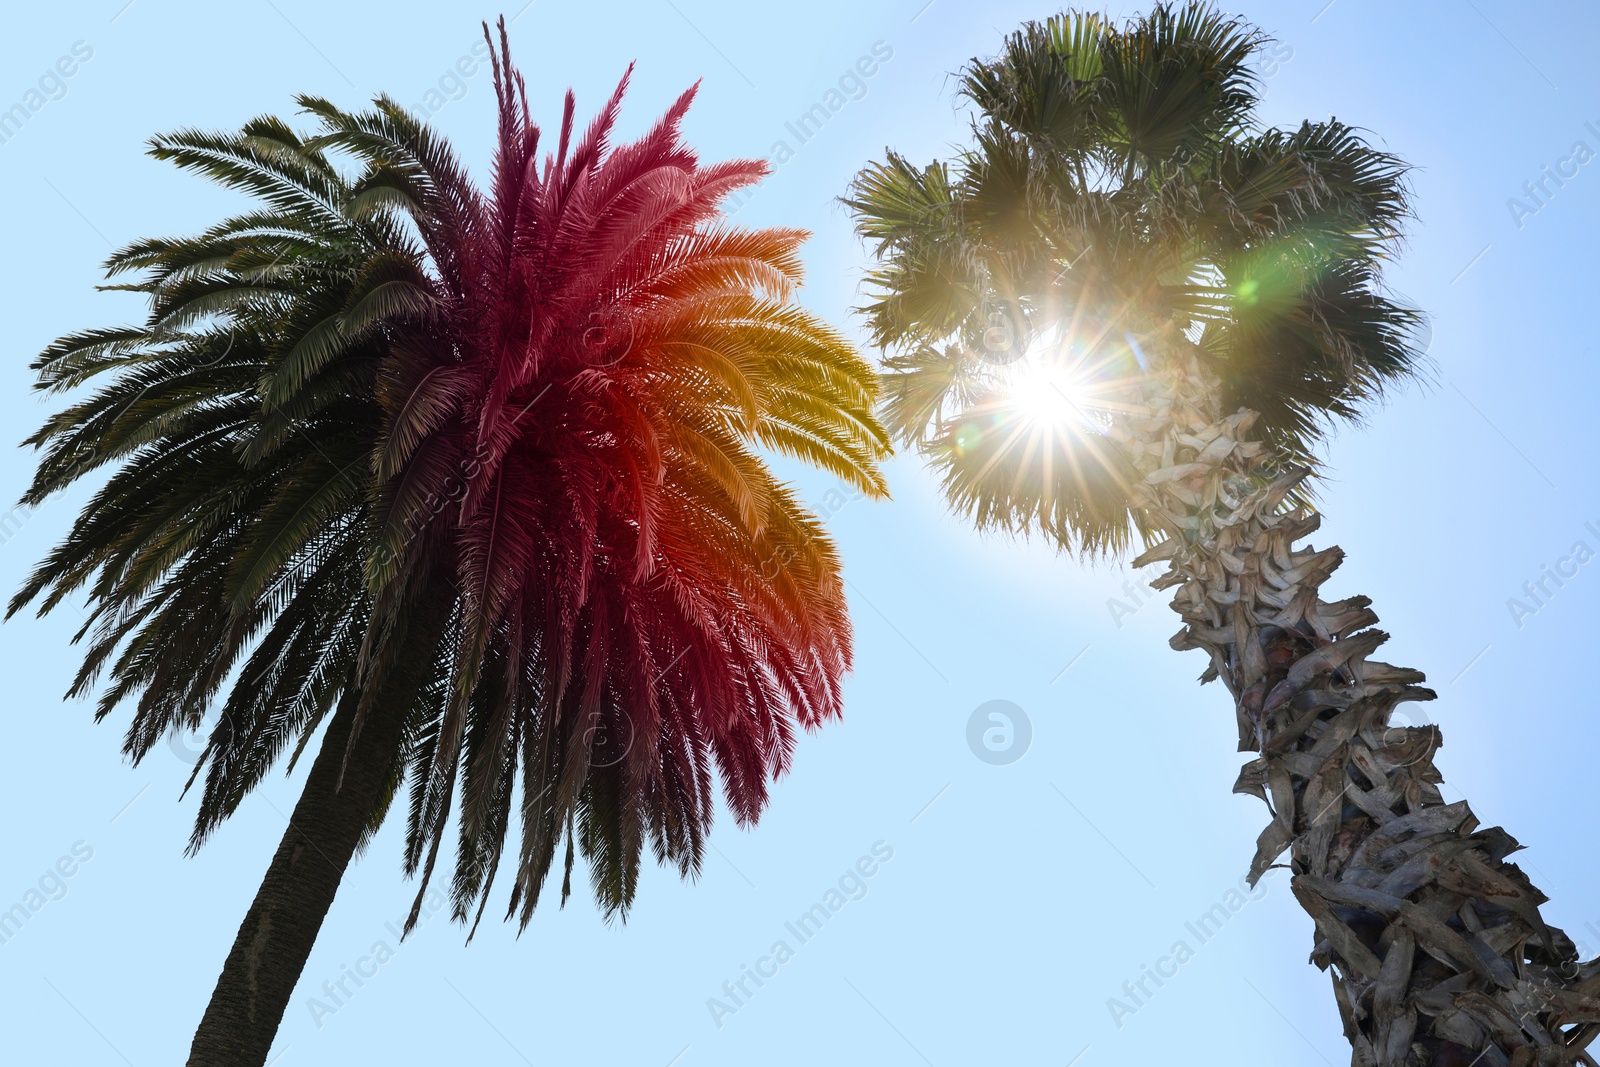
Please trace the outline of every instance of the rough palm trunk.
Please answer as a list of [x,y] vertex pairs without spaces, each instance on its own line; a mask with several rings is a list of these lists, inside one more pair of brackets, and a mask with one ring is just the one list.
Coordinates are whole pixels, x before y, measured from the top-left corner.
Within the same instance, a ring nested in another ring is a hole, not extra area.
[[1442,743],[1437,726],[1390,726],[1390,717],[1401,702],[1434,699],[1421,673],[1368,658],[1386,639],[1365,596],[1326,602],[1317,593],[1344,556],[1338,547],[1295,546],[1320,524],[1316,512],[1284,502],[1310,471],[1284,468],[1250,432],[1257,415],[1246,410],[1220,418],[1215,389],[1192,364],[1148,378],[1141,411],[1112,432],[1144,480],[1136,492],[1165,539],[1135,562],[1169,564],[1154,586],[1176,590],[1172,605],[1185,621],[1172,647],[1205,650],[1212,660],[1201,681],[1221,678],[1235,700],[1241,750],[1260,754],[1243,768],[1235,790],[1260,796],[1272,811],[1249,872],[1252,884],[1288,850],[1293,894],[1316,923],[1311,961],[1330,973],[1354,1064],[1364,1067],[1490,1067],[1594,1063],[1583,1050],[1600,1029],[1600,960],[1579,964],[1573,943],[1538,914],[1545,897],[1507,857],[1520,847],[1503,829],[1481,827],[1465,801],[1445,804],[1432,756]]
[[389,782],[401,738],[401,717],[372,708],[344,763],[357,701],[349,696],[340,702],[281,842],[233,944],[191,1047],[188,1067],[255,1067],[264,1063],[285,1010],[345,872]]

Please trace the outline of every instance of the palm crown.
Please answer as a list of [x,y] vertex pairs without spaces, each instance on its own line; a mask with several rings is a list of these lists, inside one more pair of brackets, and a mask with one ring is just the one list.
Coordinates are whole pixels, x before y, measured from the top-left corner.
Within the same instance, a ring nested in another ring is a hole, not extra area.
[[986,526],[1042,530],[1064,546],[1090,553],[1119,551],[1146,523],[1128,496],[1134,476],[1104,430],[1135,411],[1136,385],[1177,352],[1191,353],[1214,384],[1220,406],[1260,411],[1259,431],[1285,461],[1309,462],[1318,434],[1331,420],[1355,418],[1385,387],[1419,372],[1418,314],[1383,291],[1380,273],[1408,211],[1404,165],[1334,119],[1289,130],[1265,128],[1254,117],[1259,85],[1249,61],[1264,37],[1200,3],[1178,9],[1165,5],[1120,27],[1093,15],[1070,13],[1022,27],[993,59],[970,62],[959,90],[976,107],[972,145],[950,162],[918,167],[893,152],[860,172],[846,201],[880,261],[868,278],[875,298],[865,309],[875,342],[887,348],[885,421],[940,468],[951,500]]
[[112,475],[12,604],[50,607],[85,585],[92,604],[78,694],[109,672],[97,715],[137,698],[124,749],[136,761],[166,732],[194,728],[221,705],[203,760],[204,794],[191,846],[196,848],[288,748],[303,749],[336,706],[404,722],[368,832],[410,776],[407,869],[431,872],[452,809],[460,819],[453,893],[458,918],[485,902],[512,824],[522,831],[510,908],[528,921],[560,840],[587,857],[597,898],[608,915],[631,903],[643,844],[687,875],[698,868],[714,807],[713,774],[739,822],[759,817],[769,780],[789,766],[796,722],[810,727],[836,714],[851,641],[834,548],[817,521],[764,464],[763,448],[799,456],[878,496],[887,437],[870,413],[877,389],[870,369],[840,336],[794,304],[800,231],[738,231],[719,224],[718,201],[765,173],[759,162],[700,163],[678,134],[692,89],[637,143],[609,143],[627,78],[587,131],[576,135],[569,93],[557,148],[546,160],[502,32],[495,68],[500,127],[492,189],[480,193],[439,138],[386,97],[357,114],[309,96],[298,101],[322,126],[311,138],[270,117],[228,135],[184,131],[154,140],[152,154],[255,196],[261,206],[192,238],[137,242],[107,263],[151,302],[144,325],[63,337],[35,365],[47,393],[104,383],[29,439],[44,452],[27,499],[37,501],[103,465]]

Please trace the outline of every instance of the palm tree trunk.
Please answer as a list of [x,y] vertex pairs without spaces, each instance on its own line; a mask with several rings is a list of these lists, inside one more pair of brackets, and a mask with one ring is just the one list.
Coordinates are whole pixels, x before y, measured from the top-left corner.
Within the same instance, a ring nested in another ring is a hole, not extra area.
[[314,762],[301,797],[256,896],[240,928],[192,1044],[188,1067],[257,1067],[266,1061],[274,1036],[344,874],[389,783],[404,726],[398,714],[384,715],[376,705],[367,715],[353,748],[348,746],[358,698],[352,693],[341,700]]
[[1177,591],[1171,606],[1185,621],[1172,647],[1204,650],[1212,660],[1201,681],[1222,680],[1235,701],[1241,751],[1255,752],[1234,789],[1266,800],[1273,819],[1260,836],[1249,874],[1252,884],[1288,850],[1292,892],[1316,924],[1311,961],[1331,974],[1335,997],[1357,1067],[1520,1067],[1595,1063],[1583,1050],[1600,1030],[1600,960],[1581,963],[1568,936],[1541,920],[1539,905],[1547,899],[1507,857],[1521,846],[1501,828],[1481,828],[1465,801],[1445,804],[1433,758],[1442,741],[1437,726],[1390,726],[1400,702],[1433,699],[1421,673],[1368,658],[1386,639],[1365,596],[1326,603],[1317,592],[1343,559],[1340,548],[1295,547],[1320,524],[1314,510],[1285,502],[1310,470],[1284,468],[1249,431],[1257,416],[1250,410],[1219,418],[1216,390],[1192,364],[1151,376],[1138,414],[1111,432],[1144,480],[1134,491],[1165,538],[1134,563],[1166,562],[1169,570],[1152,585]]

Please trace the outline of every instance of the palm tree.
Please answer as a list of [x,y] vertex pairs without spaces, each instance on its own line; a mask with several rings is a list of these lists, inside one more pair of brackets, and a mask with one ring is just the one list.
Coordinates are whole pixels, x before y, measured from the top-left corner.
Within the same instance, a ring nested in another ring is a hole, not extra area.
[[983,528],[1041,532],[1068,552],[1103,557],[1143,544],[1133,565],[1166,564],[1154,586],[1171,590],[1183,625],[1172,646],[1207,653],[1203,682],[1221,679],[1235,704],[1241,751],[1254,752],[1235,789],[1266,799],[1272,812],[1249,872],[1254,882],[1287,851],[1294,895],[1315,922],[1313,961],[1331,977],[1355,1065],[1593,1063],[1582,1050],[1600,1030],[1600,961],[1579,964],[1573,943],[1539,916],[1544,897],[1506,857],[1519,846],[1503,829],[1481,827],[1465,802],[1443,803],[1436,728],[1390,725],[1397,704],[1434,698],[1421,673],[1369,658],[1385,640],[1367,598],[1319,599],[1343,552],[1302,543],[1320,523],[1310,495],[1318,437],[1330,423],[1359,419],[1384,392],[1422,373],[1417,313],[1387,295],[1380,276],[1409,212],[1405,165],[1334,119],[1283,130],[1261,126],[1250,56],[1266,39],[1252,27],[1193,4],[1162,6],[1121,26],[1077,12],[1026,25],[1007,39],[1000,56],[967,65],[959,89],[974,107],[973,144],[950,162],[917,167],[895,153],[861,171],[846,201],[878,258],[865,315],[885,355],[885,423],[940,471],[949,501]]
[[796,730],[836,717],[852,647],[836,553],[823,528],[761,458],[765,448],[802,458],[877,496],[888,437],[873,418],[874,373],[840,336],[794,304],[802,232],[727,228],[717,204],[766,172],[760,162],[701,163],[679,134],[692,89],[638,142],[609,144],[627,80],[579,136],[569,92],[557,150],[545,158],[502,27],[494,65],[500,130],[492,190],[480,193],[439,138],[386,96],[358,114],[303,96],[320,129],[306,138],[275,118],[256,119],[234,135],[185,131],[154,139],[152,154],[254,196],[262,206],[191,238],[137,242],[107,263],[151,302],[145,325],[63,337],[35,365],[47,393],[106,383],[29,439],[45,453],[27,499],[36,501],[105,465],[111,478],[12,603],[48,609],[87,586],[89,648],[74,694],[108,674],[97,716],[136,699],[124,751],[137,762],[163,734],[194,728],[220,708],[196,775],[206,778],[190,850],[198,848],[292,744],[291,766],[327,722],[302,795],[227,960],[190,1052],[193,1065],[261,1064],[343,874],[410,778],[404,866],[427,888],[453,810],[458,822],[450,894],[456,919],[481,918],[513,823],[520,829],[506,914],[526,925],[564,841],[563,904],[579,852],[604,915],[627,917],[645,844],[686,878],[698,874],[714,808],[713,777],[741,825],[757,821],[770,780],[790,768]]

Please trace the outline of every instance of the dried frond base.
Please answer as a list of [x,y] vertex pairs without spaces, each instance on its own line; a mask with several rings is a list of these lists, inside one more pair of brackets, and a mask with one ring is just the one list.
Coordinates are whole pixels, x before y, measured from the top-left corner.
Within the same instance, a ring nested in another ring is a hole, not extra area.
[[1135,563],[1167,562],[1168,570],[1155,584],[1176,590],[1171,606],[1184,620],[1172,647],[1203,650],[1235,701],[1241,750],[1259,754],[1242,769],[1235,790],[1260,796],[1272,813],[1249,868],[1252,883],[1288,852],[1294,895],[1315,922],[1312,962],[1328,972],[1357,1067],[1524,1067],[1595,1063],[1583,1049],[1600,1033],[1600,960],[1579,962],[1573,942],[1539,915],[1546,898],[1507,857],[1521,846],[1503,829],[1481,826],[1466,802],[1444,803],[1433,758],[1442,743],[1438,727],[1391,725],[1402,702],[1435,699],[1420,673],[1369,658],[1386,639],[1365,596],[1324,602],[1318,591],[1342,561],[1342,551],[1299,543],[1318,528],[1319,516],[1290,497],[1310,471],[1281,469],[1249,434],[1257,416],[1246,410],[1221,418],[1208,400],[1217,393],[1193,365],[1152,375],[1143,398],[1151,417],[1112,431],[1145,479],[1136,491],[1168,536]]

